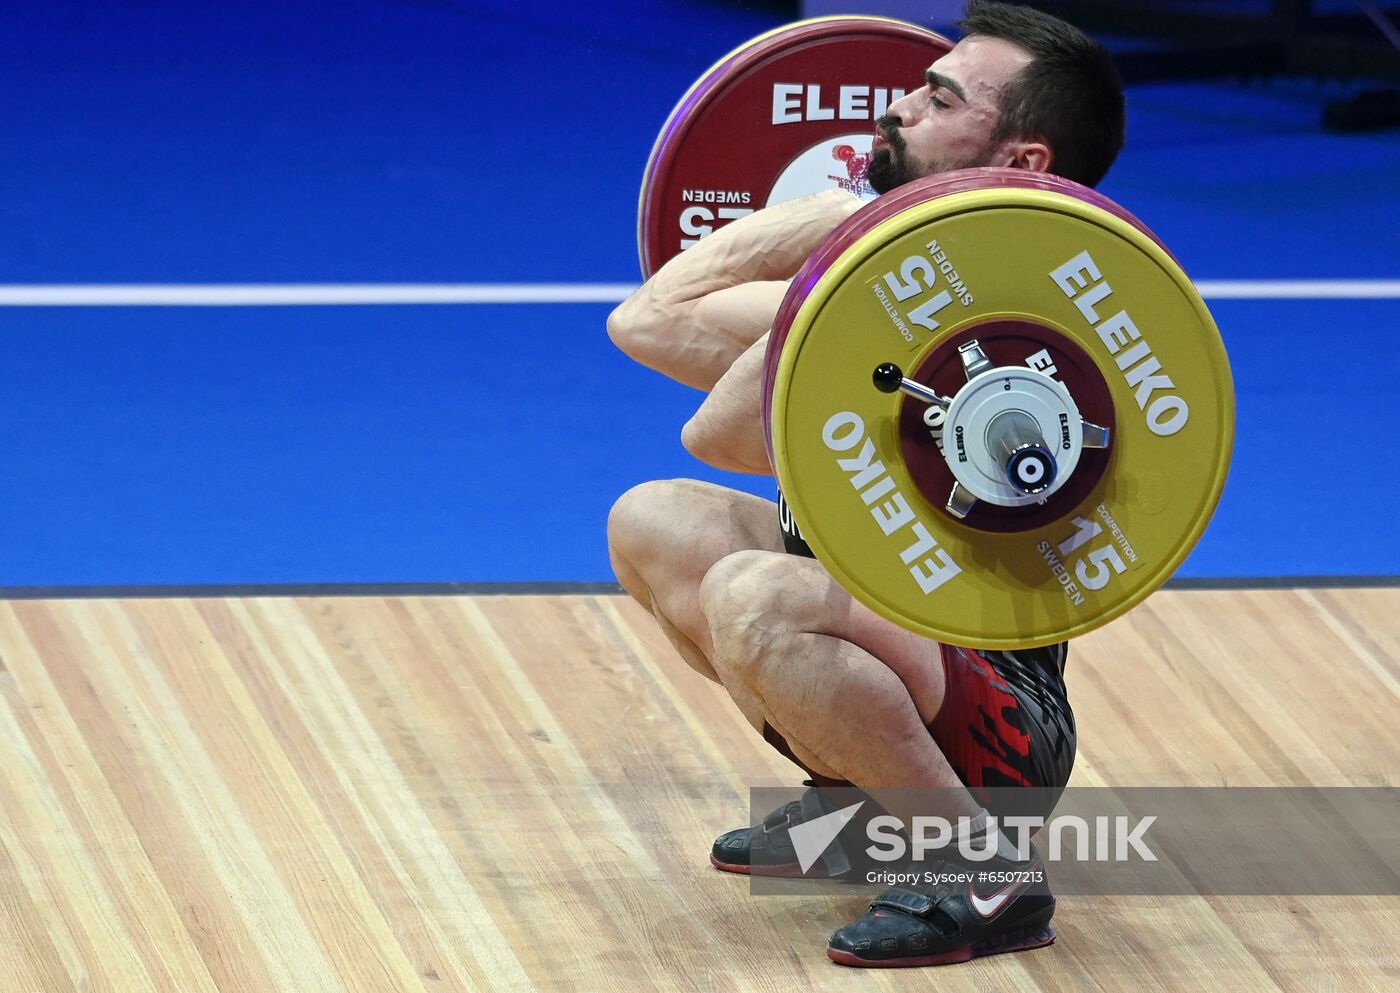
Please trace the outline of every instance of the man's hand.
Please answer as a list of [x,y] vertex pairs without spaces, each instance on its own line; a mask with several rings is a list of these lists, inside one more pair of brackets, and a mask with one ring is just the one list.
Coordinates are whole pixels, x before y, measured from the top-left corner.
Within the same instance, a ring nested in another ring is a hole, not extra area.
[[831,231],[862,204],[853,194],[840,190],[830,190],[761,210],[732,222],[671,260],[608,317],[608,335],[622,350],[642,364],[687,385],[709,391],[752,344],[768,330],[792,275]]

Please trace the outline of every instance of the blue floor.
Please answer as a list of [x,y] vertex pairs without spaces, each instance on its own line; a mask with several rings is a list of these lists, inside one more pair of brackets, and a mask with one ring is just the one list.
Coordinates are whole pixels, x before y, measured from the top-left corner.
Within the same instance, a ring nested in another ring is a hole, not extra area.
[[[62,0],[13,12],[0,39],[0,282],[629,282],[635,279],[635,187],[656,130],[680,92],[720,53],[783,18],[777,12],[712,3],[489,7],[471,3],[113,5]],[[0,309],[0,448],[8,475],[0,506],[7,529],[0,586],[169,584],[595,581],[610,579],[602,532],[607,508],[618,493],[639,480],[680,474],[727,480],[766,494],[771,484],[710,472],[680,451],[676,435],[699,396],[629,363],[606,342],[604,305],[397,307]],[[1181,573],[1183,577],[1400,574],[1400,537],[1391,525],[1400,459],[1385,448],[1400,369],[1400,301],[1216,302],[1238,389],[1239,431],[1232,475],[1218,516]],[[1130,144],[1102,188],[1153,226],[1197,279],[1400,278],[1400,133],[1338,138],[1317,129],[1319,111],[1343,86],[1283,81],[1250,85],[1158,86],[1130,90]]]

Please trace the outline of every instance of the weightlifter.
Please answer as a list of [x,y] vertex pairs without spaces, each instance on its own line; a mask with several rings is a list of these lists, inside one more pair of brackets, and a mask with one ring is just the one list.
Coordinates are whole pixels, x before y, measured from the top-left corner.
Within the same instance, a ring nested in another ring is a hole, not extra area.
[[[931,642],[876,614],[852,598],[813,557],[783,504],[699,481],[667,480],[641,484],[619,498],[607,522],[611,558],[619,582],[650,612],[690,667],[724,687],[752,726],[821,785],[855,785],[870,792],[892,787],[957,788],[974,830],[986,831],[986,814],[975,794],[984,787],[1064,787],[1075,755],[1075,726],[1063,679],[1067,645],[1020,651],[981,651]],[[1124,102],[1119,78],[1104,47],[1057,18],[1016,5],[971,0],[962,23],[963,39],[926,69],[925,85],[897,100],[877,122],[868,180],[879,194],[923,176],[976,165],[1052,172],[1092,187],[1104,176],[1124,142]],[[833,190],[756,212],[726,226],[669,262],[610,315],[611,339],[636,361],[709,394],[683,429],[682,443],[695,457],[724,470],[771,475],[760,419],[760,380],[768,331],[791,276],[830,231],[862,205],[851,193]],[[879,896],[865,915],[832,935],[827,954],[842,964],[872,966],[935,964],[1048,944],[1054,901],[1044,886],[973,891],[963,887],[897,888]],[[807,798],[775,811],[759,826],[724,833],[713,845],[711,862],[722,871],[749,872],[751,863],[795,862],[789,829],[824,810],[811,790]],[[1025,869],[1011,851],[1001,845],[999,863]]]

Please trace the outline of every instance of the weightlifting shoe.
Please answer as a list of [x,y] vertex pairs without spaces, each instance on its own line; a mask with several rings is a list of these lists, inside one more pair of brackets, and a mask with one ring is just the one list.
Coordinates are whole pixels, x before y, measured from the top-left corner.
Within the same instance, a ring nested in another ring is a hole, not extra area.
[[866,914],[835,932],[829,940],[828,956],[838,964],[861,967],[908,967],[956,963],[983,956],[1046,946],[1054,942],[1055,934],[1050,925],[1055,903],[1050,893],[1041,860],[1033,854],[1029,860],[1018,862],[997,857],[984,862],[942,861],[903,867],[918,874],[919,883],[889,889],[874,900]]
[[[815,863],[804,873],[790,834],[791,828],[835,812],[829,793],[817,787],[810,780],[803,783],[809,787],[800,798],[771,811],[759,825],[728,831],[713,842],[710,859],[715,868],[725,872],[785,877],[853,879],[858,876],[858,867],[868,861],[864,856],[862,827],[869,817],[881,811],[870,799],[861,807],[872,811],[849,821]],[[843,794],[858,795],[854,789],[842,789]],[[851,838],[851,845],[843,845],[843,838]]]

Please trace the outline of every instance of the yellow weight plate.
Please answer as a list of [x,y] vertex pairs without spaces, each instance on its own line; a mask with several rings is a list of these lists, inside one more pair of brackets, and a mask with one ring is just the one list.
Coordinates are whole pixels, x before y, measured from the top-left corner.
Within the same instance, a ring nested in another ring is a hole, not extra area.
[[[1225,349],[1209,312],[1183,271],[1151,237],[1113,213],[1066,194],[1034,189],[987,189],[943,195],[904,210],[860,236],[814,281],[792,319],[774,374],[771,426],[776,475],[808,542],[833,575],[866,605],[902,625],[944,642],[996,650],[1044,645],[1085,633],[1121,615],[1169,579],[1202,534],[1224,487],[1234,435],[1233,385]],[[879,391],[870,383],[874,367],[888,361],[910,371],[949,337],[996,320],[1026,321],[1066,337],[1087,353],[1109,388],[1116,423],[1106,465],[1093,488],[1055,518],[1030,529],[997,533],[961,524],[923,494],[903,457],[898,427],[902,404],[919,402]]]

